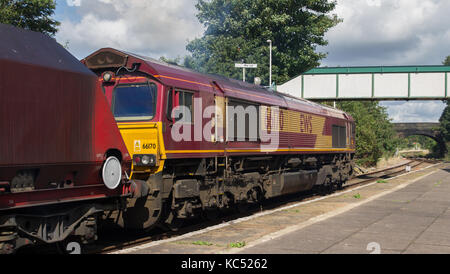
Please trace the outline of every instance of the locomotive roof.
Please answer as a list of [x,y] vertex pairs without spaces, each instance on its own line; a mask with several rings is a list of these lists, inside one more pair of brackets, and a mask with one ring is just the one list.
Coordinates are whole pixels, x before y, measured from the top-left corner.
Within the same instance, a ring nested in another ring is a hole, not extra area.
[[94,58],[99,55],[106,52],[119,55],[123,58],[123,66],[127,66],[128,69],[132,68],[134,62],[143,63],[148,67],[144,68],[141,66],[140,71],[146,71],[161,81],[165,85],[188,89],[195,89],[209,91],[216,85],[225,92],[228,96],[256,102],[277,105],[281,107],[287,107],[324,115],[330,115],[338,118],[349,119],[343,111],[329,107],[313,102],[269,89],[256,85],[218,75],[201,73],[187,68],[171,64],[148,57],[120,50],[109,48],[102,48],[87,57],[81,61],[93,69],[97,68],[95,65],[91,64]]
[[121,51],[128,55],[133,56],[138,59],[141,59],[152,65],[153,67],[157,66],[157,69],[160,75],[163,75],[162,72],[171,73],[178,72],[182,72],[187,73],[183,76],[191,77],[195,75],[195,78],[206,83],[205,79],[211,81],[225,82],[229,85],[237,88],[257,90],[259,92],[273,95],[276,92],[265,87],[257,85],[226,77],[218,74],[202,73],[196,71],[182,66],[170,64],[153,58],[132,53],[124,51]]
[[53,69],[79,73],[94,76],[92,72],[84,66],[72,55],[52,38],[44,34],[15,27],[10,25],[0,24],[0,37],[3,37],[2,42],[0,44],[0,61],[5,60],[12,62],[34,65],[38,67],[44,67]]

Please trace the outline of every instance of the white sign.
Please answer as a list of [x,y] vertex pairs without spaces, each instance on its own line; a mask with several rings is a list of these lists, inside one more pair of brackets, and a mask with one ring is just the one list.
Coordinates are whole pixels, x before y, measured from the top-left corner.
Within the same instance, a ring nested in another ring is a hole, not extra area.
[[135,140],[134,143],[134,151],[136,152],[140,152],[141,150],[141,141],[139,140]]
[[257,68],[257,64],[235,64],[235,67],[238,68]]

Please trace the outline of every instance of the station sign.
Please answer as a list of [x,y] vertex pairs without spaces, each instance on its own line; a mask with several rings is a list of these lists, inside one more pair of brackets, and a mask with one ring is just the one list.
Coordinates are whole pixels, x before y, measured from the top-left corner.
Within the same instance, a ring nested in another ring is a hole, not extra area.
[[257,64],[235,64],[235,67],[238,68],[257,68]]

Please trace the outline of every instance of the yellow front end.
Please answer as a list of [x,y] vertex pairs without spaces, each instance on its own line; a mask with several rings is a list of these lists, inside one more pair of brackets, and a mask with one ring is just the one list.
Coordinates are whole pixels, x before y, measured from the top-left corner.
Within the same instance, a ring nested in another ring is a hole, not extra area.
[[[117,123],[129,153],[133,160],[132,171],[130,175],[130,179],[146,179],[149,175],[161,172],[164,166],[164,161],[166,158],[162,132],[162,122],[149,122],[147,123]],[[141,159],[146,157],[151,159],[150,164],[143,164]]]

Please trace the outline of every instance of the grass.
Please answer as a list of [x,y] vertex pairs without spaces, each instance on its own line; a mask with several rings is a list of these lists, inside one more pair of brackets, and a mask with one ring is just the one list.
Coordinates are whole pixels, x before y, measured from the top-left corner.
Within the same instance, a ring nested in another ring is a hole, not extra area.
[[353,198],[358,199],[362,198],[360,197],[362,196],[358,193],[355,195],[353,195]]
[[384,184],[389,183],[385,180],[378,180],[377,183],[382,184]]
[[243,242],[239,242],[231,243],[230,242],[229,247],[234,248],[241,248],[245,246],[246,244],[244,240]]
[[442,181],[437,181],[439,182],[435,183],[435,186],[440,186],[442,183]]
[[214,244],[206,241],[196,241],[191,243],[195,245],[206,246],[211,246]]

